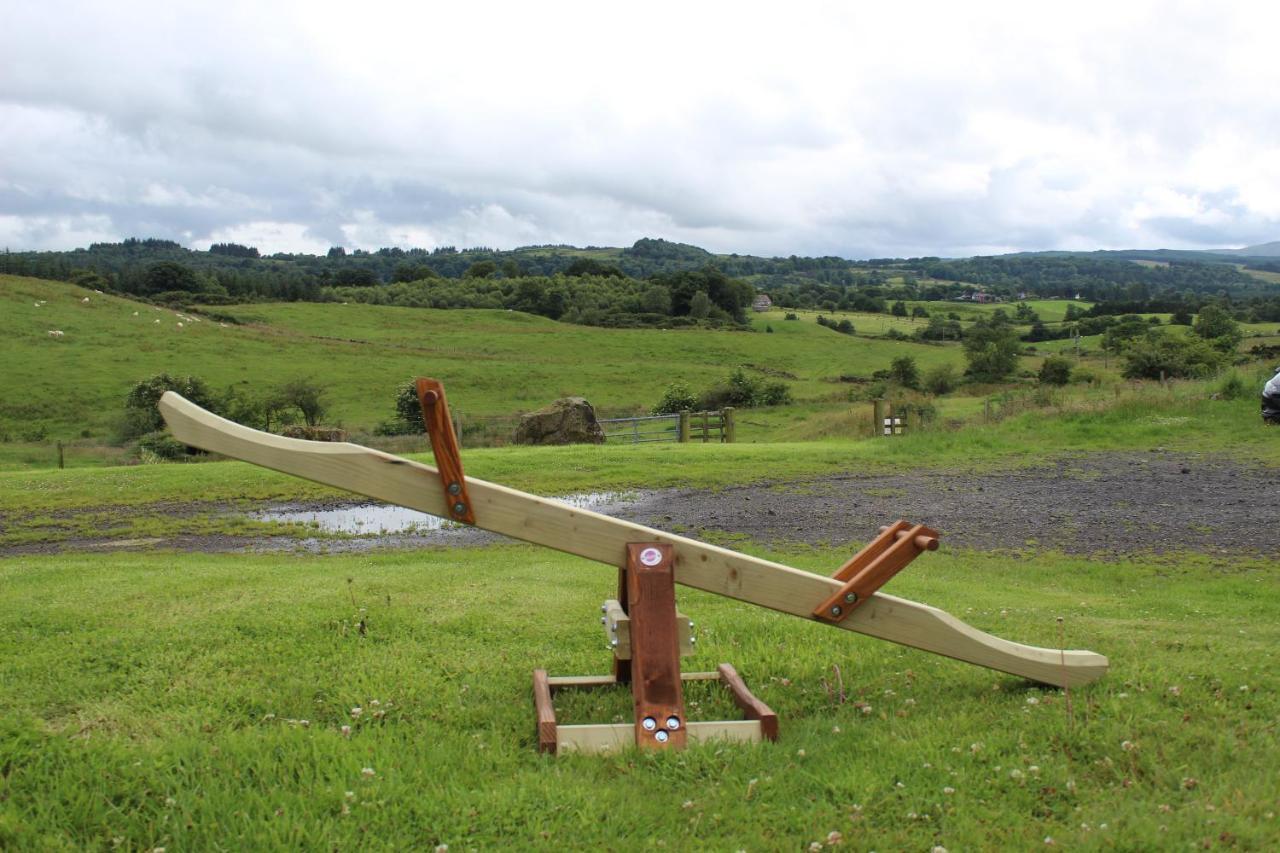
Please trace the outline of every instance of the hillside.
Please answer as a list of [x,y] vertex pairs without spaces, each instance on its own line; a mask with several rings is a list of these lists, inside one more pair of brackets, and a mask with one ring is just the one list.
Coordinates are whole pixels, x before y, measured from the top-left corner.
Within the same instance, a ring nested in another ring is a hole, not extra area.
[[672,380],[704,388],[738,365],[789,381],[799,402],[846,399],[849,388],[835,381],[842,373],[866,377],[900,355],[914,355],[922,369],[943,362],[963,364],[959,348],[841,335],[808,321],[782,321],[779,314],[752,317],[756,331],[605,329],[560,323],[519,312],[499,310],[441,310],[330,303],[278,303],[220,307],[226,323],[62,283],[0,275],[0,356],[7,368],[0,376],[0,435],[16,441],[88,436],[108,440],[130,385],[157,372],[199,375],[218,391],[235,384],[256,392],[298,376],[311,376],[329,388],[331,419],[364,430],[391,416],[395,386],[418,374],[445,377],[454,407],[469,415],[500,415],[535,408],[561,395],[580,394],[605,410],[640,410],[652,405]]

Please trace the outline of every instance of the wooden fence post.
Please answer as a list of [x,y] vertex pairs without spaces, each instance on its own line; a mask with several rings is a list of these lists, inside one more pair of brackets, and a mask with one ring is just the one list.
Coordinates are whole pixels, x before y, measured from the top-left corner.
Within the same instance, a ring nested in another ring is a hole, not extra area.
[[678,432],[678,442],[683,443],[688,443],[690,439],[690,410],[683,410],[679,413]]
[[920,409],[912,408],[907,413],[907,434],[913,434],[921,430],[923,419]]
[[991,402],[990,398],[984,399],[984,423],[991,423]]
[[883,429],[885,413],[885,400],[877,398],[873,402],[873,436],[883,436]]
[[65,468],[64,461],[64,447],[62,441],[58,439],[57,443],[58,463],[59,470]]
[[735,425],[734,416],[735,408],[729,407],[722,410],[723,433],[723,441],[726,443],[735,443]]
[[702,411],[702,441],[704,444],[709,442],[709,411]]

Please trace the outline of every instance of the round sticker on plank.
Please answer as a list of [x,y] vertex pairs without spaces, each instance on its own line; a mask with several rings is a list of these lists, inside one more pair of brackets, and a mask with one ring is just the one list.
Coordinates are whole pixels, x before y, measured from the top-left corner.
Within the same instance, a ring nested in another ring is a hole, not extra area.
[[662,562],[662,552],[657,548],[649,547],[642,550],[639,556],[640,563],[647,567],[653,567]]

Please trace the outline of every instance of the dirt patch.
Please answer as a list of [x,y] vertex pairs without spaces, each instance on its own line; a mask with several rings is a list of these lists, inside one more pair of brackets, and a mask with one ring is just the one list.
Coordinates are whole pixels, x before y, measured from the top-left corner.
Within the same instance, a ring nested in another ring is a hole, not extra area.
[[[947,546],[989,550],[1029,551],[1042,548],[1112,559],[1139,553],[1191,550],[1212,553],[1275,554],[1280,548],[1280,470],[1246,467],[1225,458],[1155,452],[1089,455],[1025,469],[982,474],[921,471],[892,475],[851,475],[708,490],[665,490],[630,494],[595,510],[613,516],[712,541],[728,533],[776,546],[790,543],[855,548],[875,536],[879,526],[901,518],[938,528]],[[356,536],[331,536],[295,530],[276,535],[186,535],[164,538],[80,538],[0,548],[0,556],[78,550],[290,551],[340,553],[385,548],[456,547],[492,544],[503,538],[471,528],[448,527],[438,530]],[[229,507],[185,504],[168,508],[175,516],[224,515]],[[317,510],[353,506],[361,502],[327,500],[289,506]],[[238,509],[245,512],[274,508],[260,505]],[[152,506],[118,512],[155,512]],[[112,510],[99,507],[85,511],[99,513]]]
[[1280,548],[1280,470],[1246,468],[1219,457],[1193,457],[1156,452],[1143,454],[1104,454],[1057,461],[1047,466],[988,474],[920,472],[881,476],[839,476],[814,481],[725,489],[716,495],[680,491],[650,495],[630,510],[637,520],[661,528],[683,523],[692,533],[712,531],[739,532],[761,542],[839,545],[862,544],[876,535],[879,526],[901,518],[936,528],[947,545],[984,550],[1053,549],[1067,553],[1111,557],[1144,552],[1191,551],[1275,554]]

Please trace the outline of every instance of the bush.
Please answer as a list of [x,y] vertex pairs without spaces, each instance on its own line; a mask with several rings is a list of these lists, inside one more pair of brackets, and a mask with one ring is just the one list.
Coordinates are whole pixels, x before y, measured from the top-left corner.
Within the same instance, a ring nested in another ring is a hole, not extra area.
[[1183,339],[1173,338],[1161,332],[1153,331],[1147,336],[1132,343],[1124,352],[1126,362],[1122,374],[1127,378],[1159,379],[1163,375],[1172,378],[1202,377],[1210,375],[1220,368],[1225,356],[1209,343],[1199,338],[1191,337]]
[[915,390],[919,388],[920,382],[919,371],[915,359],[910,356],[902,356],[893,360],[888,372],[888,378],[904,387]]
[[1042,384],[1060,386],[1066,385],[1070,380],[1073,366],[1070,360],[1059,356],[1050,356],[1044,360],[1038,374],[1038,381]]
[[697,402],[700,409],[711,410],[732,407],[749,408],[753,407],[783,405],[791,402],[792,397],[789,386],[780,381],[768,382],[749,376],[743,368],[739,367],[734,370],[726,380],[704,392]]
[[798,320],[798,316],[793,312],[787,312],[784,317],[784,319],[790,321],[794,320]]
[[189,447],[178,440],[165,431],[154,431],[141,436],[138,440],[138,447],[140,451],[144,451],[164,460],[174,461],[183,460],[200,451]]
[[676,382],[669,384],[665,390],[661,399],[651,410],[651,414],[655,415],[666,414],[674,414],[686,410],[694,410],[698,404],[698,399],[685,383]]
[[1254,396],[1254,392],[1247,386],[1244,381],[1234,370],[1233,371],[1227,375],[1219,386],[1216,393],[1219,398],[1228,400],[1245,399]]
[[164,422],[157,407],[160,398],[168,391],[175,391],[191,402],[215,413],[222,414],[221,407],[204,381],[194,376],[176,377],[166,373],[160,373],[136,383],[127,396],[124,407],[125,415],[122,438],[128,440],[164,429]]
[[955,389],[959,383],[959,378],[954,367],[949,364],[942,364],[931,369],[924,374],[922,381],[923,390],[935,395],[944,395]]

